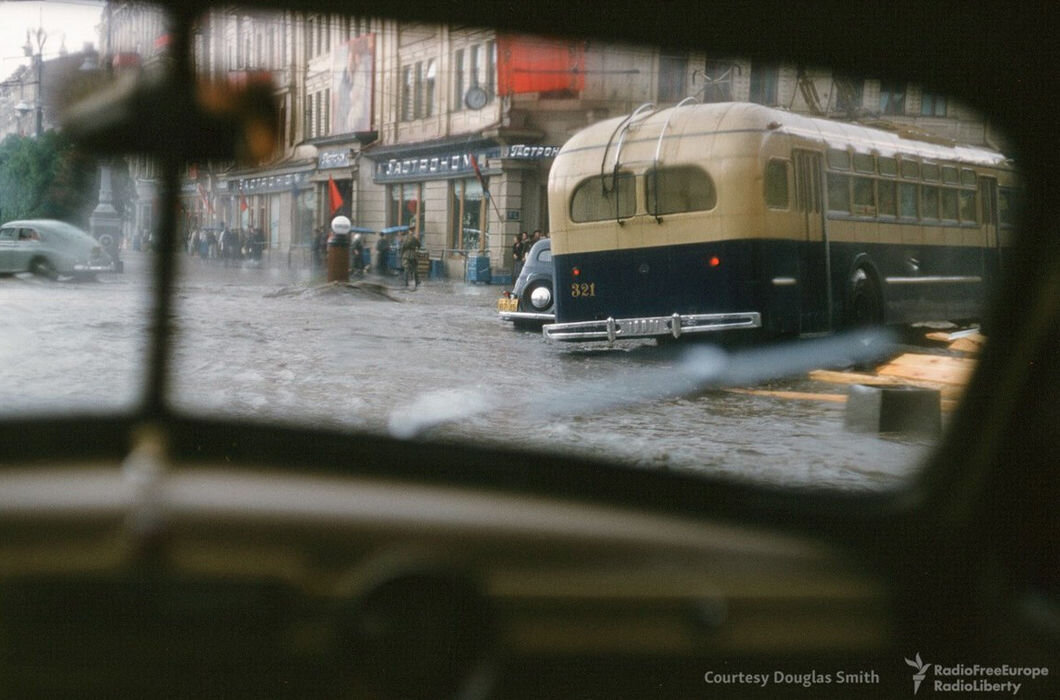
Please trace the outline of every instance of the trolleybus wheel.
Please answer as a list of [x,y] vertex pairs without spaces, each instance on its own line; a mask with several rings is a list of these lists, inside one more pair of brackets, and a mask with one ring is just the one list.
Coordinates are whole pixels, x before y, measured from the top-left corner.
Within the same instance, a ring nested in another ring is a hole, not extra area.
[[858,268],[851,277],[850,316],[850,325],[857,327],[880,325],[883,323],[883,306],[879,290],[873,278],[862,268]]

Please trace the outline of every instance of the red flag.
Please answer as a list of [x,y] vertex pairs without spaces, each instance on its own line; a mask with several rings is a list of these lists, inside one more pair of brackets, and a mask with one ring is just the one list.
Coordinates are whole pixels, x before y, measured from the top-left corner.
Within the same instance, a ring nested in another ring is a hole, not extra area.
[[329,176],[328,189],[330,212],[333,216],[343,205],[343,200],[335,182],[331,176]]

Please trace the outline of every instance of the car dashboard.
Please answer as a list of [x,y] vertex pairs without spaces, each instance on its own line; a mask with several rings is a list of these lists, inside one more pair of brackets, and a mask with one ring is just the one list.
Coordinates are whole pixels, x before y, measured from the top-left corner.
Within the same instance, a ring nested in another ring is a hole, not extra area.
[[7,469],[0,476],[0,636],[8,640],[0,662],[6,696],[199,695],[234,697],[678,697],[703,689],[705,673],[723,670],[722,659],[741,659],[740,669],[818,666],[831,660],[849,670],[893,645],[888,586],[837,550],[808,539],[698,518],[540,495],[324,473],[234,470],[222,460],[183,464],[166,458],[159,437],[148,435],[122,462]]

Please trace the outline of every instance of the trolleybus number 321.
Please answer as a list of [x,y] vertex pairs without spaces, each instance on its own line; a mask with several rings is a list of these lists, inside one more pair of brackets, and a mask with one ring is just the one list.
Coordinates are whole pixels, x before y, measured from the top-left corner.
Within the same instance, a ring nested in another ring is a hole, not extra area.
[[595,283],[571,283],[571,296],[575,298],[582,297],[595,297]]

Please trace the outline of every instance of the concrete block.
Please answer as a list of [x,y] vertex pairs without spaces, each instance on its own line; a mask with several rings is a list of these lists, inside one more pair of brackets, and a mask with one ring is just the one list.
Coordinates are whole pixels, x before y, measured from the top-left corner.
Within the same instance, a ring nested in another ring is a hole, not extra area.
[[853,432],[894,433],[927,436],[939,435],[941,429],[941,396],[938,390],[903,385],[887,386],[852,385],[848,391],[845,419],[845,428]]

